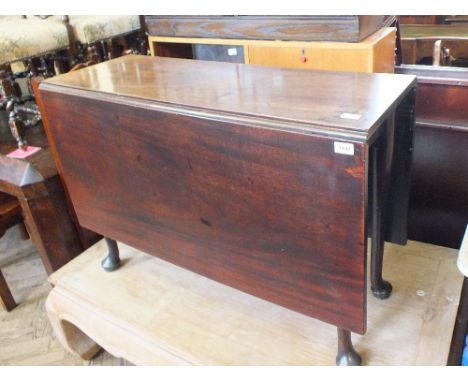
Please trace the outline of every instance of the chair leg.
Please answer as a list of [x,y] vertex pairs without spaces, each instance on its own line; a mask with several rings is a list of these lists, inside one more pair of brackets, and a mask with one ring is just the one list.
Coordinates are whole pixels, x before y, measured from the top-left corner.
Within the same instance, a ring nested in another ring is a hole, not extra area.
[[0,269],[0,298],[5,306],[6,310],[10,311],[16,307],[17,305],[13,297],[4,277]]

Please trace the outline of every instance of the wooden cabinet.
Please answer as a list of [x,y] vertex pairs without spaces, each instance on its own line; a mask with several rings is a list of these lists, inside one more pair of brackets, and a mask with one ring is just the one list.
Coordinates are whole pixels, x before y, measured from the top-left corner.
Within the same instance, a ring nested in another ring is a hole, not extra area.
[[232,47],[236,47],[236,55],[243,58],[242,62],[250,64],[279,67],[361,72],[377,72],[390,73],[394,72],[396,28],[386,27],[381,29],[359,42],[292,41],[245,40],[212,38],[198,38],[155,36],[149,36],[149,45],[153,56],[160,56],[186,58],[197,58],[197,50],[199,45],[214,45],[223,47],[222,52],[219,56],[212,56],[211,60],[225,61],[233,61],[232,59],[226,60],[226,52]]

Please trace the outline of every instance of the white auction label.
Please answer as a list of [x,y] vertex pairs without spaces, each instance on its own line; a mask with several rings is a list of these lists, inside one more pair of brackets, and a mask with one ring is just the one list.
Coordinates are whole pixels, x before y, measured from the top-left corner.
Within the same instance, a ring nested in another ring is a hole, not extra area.
[[350,143],[342,142],[336,142],[335,140],[334,145],[334,152],[338,154],[350,155],[354,155],[354,144]]
[[228,51],[227,50],[229,56],[236,56],[237,54],[237,49],[235,48],[229,48]]
[[340,116],[340,118],[345,119],[355,120],[359,120],[362,116],[361,114],[349,113],[342,113]]

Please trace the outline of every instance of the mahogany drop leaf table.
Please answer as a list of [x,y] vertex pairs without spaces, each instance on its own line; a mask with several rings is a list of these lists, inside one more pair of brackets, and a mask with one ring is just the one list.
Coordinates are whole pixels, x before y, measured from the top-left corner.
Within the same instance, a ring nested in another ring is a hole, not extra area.
[[45,124],[58,166],[65,181],[81,225],[106,236],[110,253],[103,263],[104,269],[113,270],[119,267],[117,240],[172,263],[266,300],[337,326],[338,330],[338,364],[359,364],[362,360],[351,344],[350,331],[362,334],[366,331],[367,237],[372,237],[370,277],[372,293],[379,298],[389,298],[392,285],[381,277],[384,240],[405,245],[416,77],[403,75],[307,71],[145,56],[126,56],[46,80],[40,86]]

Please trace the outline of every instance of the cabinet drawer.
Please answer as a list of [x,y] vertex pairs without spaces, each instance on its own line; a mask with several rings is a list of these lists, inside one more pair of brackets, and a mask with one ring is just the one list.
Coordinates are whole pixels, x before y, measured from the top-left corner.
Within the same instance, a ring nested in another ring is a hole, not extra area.
[[250,64],[290,68],[297,68],[325,70],[368,72],[372,72],[373,68],[372,59],[372,50],[362,47],[356,47],[356,49],[340,49],[330,48],[325,43],[323,47],[304,48],[298,47],[284,47],[254,46],[252,45],[248,47]]

